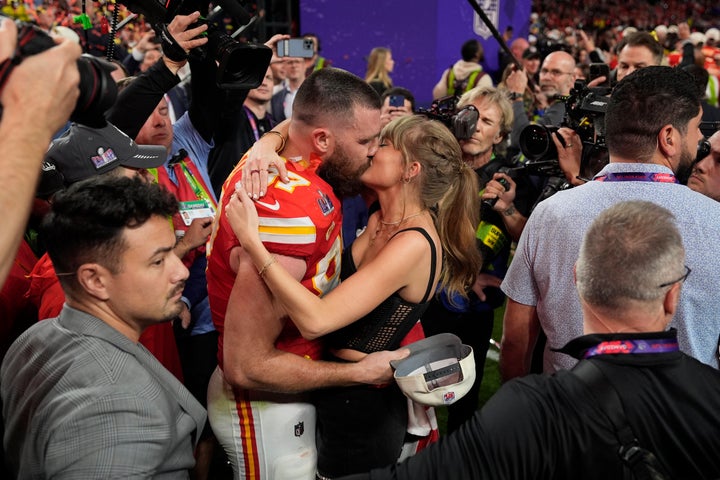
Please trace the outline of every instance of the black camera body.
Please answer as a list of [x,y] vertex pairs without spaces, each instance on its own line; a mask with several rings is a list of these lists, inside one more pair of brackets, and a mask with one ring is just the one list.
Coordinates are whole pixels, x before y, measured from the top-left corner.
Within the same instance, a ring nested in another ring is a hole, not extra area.
[[[605,143],[605,135],[604,116],[607,109],[609,88],[588,88],[583,80],[577,80],[569,95],[563,98],[565,106],[565,115],[560,127],[570,128],[576,132],[582,141],[583,149],[581,160],[581,175],[591,176],[602,168],[608,161]],[[520,134],[519,141],[520,149],[527,160],[526,166],[539,174],[548,176],[563,175],[557,158],[558,153],[552,138],[559,127],[539,124],[531,124],[524,128]]]
[[250,23],[251,17],[240,4],[233,0],[221,0],[213,2],[217,6],[212,12],[208,12],[209,5],[198,0],[170,0],[163,2],[156,0],[118,0],[133,12],[143,14],[153,25],[169,23],[177,15],[187,15],[196,11],[200,11],[202,19],[200,22],[208,25],[207,36],[209,41],[205,46],[196,48],[190,53],[212,58],[218,63],[217,82],[220,87],[226,89],[250,89],[258,87],[263,81],[273,50],[261,44],[240,43],[225,32],[223,17],[225,13],[241,24]]
[[[117,86],[110,73],[114,70],[115,66],[104,60],[94,56],[85,54],[78,59],[77,65],[80,76],[79,88],[80,92],[75,108],[70,117],[71,121],[79,123],[95,128],[103,127],[106,123],[104,113],[114,104],[117,97]],[[43,52],[55,46],[55,42],[46,32],[31,24],[16,20],[18,35],[15,62],[20,63],[25,58]]]
[[479,116],[477,109],[471,105],[464,107],[458,111],[456,110],[459,97],[455,96],[448,96],[434,100],[429,109],[418,108],[417,113],[426,116],[431,119],[439,121],[446,125],[458,140],[465,140],[471,138],[476,129]]

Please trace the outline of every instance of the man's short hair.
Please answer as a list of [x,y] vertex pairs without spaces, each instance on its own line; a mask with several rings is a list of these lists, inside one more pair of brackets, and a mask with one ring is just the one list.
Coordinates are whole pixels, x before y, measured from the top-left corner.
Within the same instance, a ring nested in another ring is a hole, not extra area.
[[476,86],[462,95],[458,101],[457,106],[458,110],[482,98],[493,104],[497,105],[500,110],[502,115],[500,132],[503,136],[508,134],[512,131],[514,117],[511,103],[507,97],[507,92],[493,87],[485,86]]
[[376,91],[364,80],[349,72],[337,68],[329,67],[315,71],[305,79],[299,88],[293,103],[292,118],[308,125],[315,126],[323,124],[328,125],[352,121],[352,112],[359,107],[380,110],[381,106],[380,98]]
[[647,48],[652,53],[655,64],[659,66],[662,62],[664,54],[663,46],[655,39],[652,34],[642,31],[644,32],[637,32],[631,33],[624,37],[622,39],[619,43],[616,50],[619,54],[625,46],[637,47],[639,46]]
[[98,263],[114,273],[119,271],[120,257],[127,247],[124,240],[123,229],[140,227],[153,215],[169,218],[178,211],[178,204],[174,195],[158,184],[150,183],[138,177],[97,176],[74,184],[57,194],[53,200],[51,212],[44,218],[41,230],[48,252],[63,288],[72,291],[77,285],[75,273],[80,266],[87,263]]
[[655,203],[635,200],[618,203],[602,212],[591,225],[584,238],[576,265],[576,286],[581,298],[592,305],[613,309],[622,308],[627,300],[650,301],[663,297],[670,286],[660,286],[677,279],[682,275],[685,255],[681,236],[671,212]]
[[634,72],[626,77],[615,87],[609,100],[605,117],[606,143],[610,154],[646,162],[653,154],[657,147],[657,137],[662,127],[669,124],[674,126],[684,135],[687,131],[689,121],[700,113],[700,98],[692,75],[683,70],[665,66],[650,66]]

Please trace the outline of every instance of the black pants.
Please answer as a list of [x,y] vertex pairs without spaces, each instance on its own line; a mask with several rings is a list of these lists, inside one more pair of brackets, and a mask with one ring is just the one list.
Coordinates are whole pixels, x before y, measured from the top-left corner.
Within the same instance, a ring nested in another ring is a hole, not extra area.
[[318,473],[325,477],[334,478],[350,474],[364,472],[396,462],[401,452],[406,433],[408,409],[406,399],[395,383],[394,384],[384,388],[378,388],[371,386],[360,386],[325,389],[313,392],[313,401],[317,410],[316,440],[318,455]]

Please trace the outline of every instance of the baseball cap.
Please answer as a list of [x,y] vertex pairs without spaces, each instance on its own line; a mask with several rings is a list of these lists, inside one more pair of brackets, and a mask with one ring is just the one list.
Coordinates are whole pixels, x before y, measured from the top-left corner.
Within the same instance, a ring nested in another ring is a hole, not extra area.
[[399,387],[408,398],[420,404],[434,406],[450,405],[458,400],[468,393],[475,380],[475,365],[472,347],[462,343],[458,336],[448,333],[443,333],[403,346],[411,351],[409,356],[403,359],[389,362],[395,370],[394,377]]
[[42,167],[42,172],[36,195],[40,197],[46,197],[74,183],[97,175],[101,175],[121,166],[130,168],[145,169],[159,167],[167,158],[167,151],[164,146],[150,145],[139,145],[115,126],[109,123],[101,128],[92,128],[81,124],[73,123],[65,134],[53,141],[45,156]]

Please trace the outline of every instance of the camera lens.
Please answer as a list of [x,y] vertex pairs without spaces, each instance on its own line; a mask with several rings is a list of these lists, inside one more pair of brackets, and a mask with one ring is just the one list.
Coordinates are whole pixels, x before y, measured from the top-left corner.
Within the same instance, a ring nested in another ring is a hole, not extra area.
[[519,144],[522,152],[528,160],[533,161],[544,159],[552,159],[557,157],[557,151],[551,135],[554,131],[558,131],[556,127],[549,127],[538,124],[532,124],[524,128],[521,133],[519,139]]
[[80,81],[79,85],[80,95],[70,119],[75,122],[94,128],[98,128],[105,125],[104,113],[113,105],[117,97],[117,86],[110,73],[115,67],[110,63],[97,57],[89,55],[84,55],[78,59],[77,64],[80,75]]
[[[77,64],[80,76],[79,88],[80,94],[69,120],[95,128],[103,127],[106,123],[104,114],[115,102],[117,95],[117,87],[110,73],[116,68],[111,63],[94,56],[84,54],[78,59]],[[16,21],[18,28],[18,47],[21,53],[20,58],[34,55],[52,48],[55,44],[52,38],[45,32],[33,25]]]

